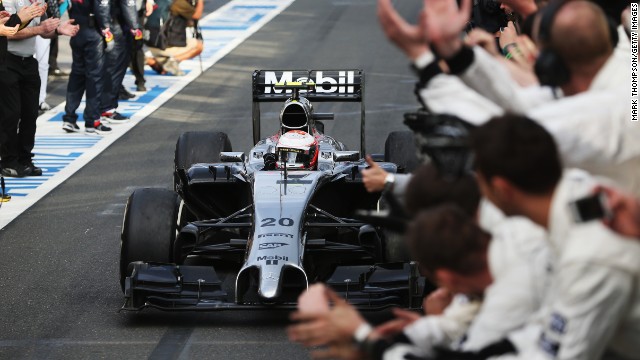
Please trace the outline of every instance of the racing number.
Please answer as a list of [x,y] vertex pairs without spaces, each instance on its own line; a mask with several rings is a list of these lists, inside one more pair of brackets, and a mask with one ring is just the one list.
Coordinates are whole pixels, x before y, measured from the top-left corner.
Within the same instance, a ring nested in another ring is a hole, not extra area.
[[[278,224],[282,226],[287,226],[285,227],[293,226],[294,222],[293,219],[289,218],[281,218],[278,220]],[[266,218],[261,220],[262,222],[261,228],[262,227],[276,226],[275,225],[276,219],[274,218]]]

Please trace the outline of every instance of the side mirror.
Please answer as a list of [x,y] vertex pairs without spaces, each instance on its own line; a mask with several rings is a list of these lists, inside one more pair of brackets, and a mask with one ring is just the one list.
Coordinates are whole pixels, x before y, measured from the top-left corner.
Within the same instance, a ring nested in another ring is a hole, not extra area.
[[334,162],[358,161],[360,160],[360,152],[358,151],[335,151],[333,155],[333,158]]
[[245,154],[242,152],[220,152],[220,161],[223,162],[244,162],[245,160]]

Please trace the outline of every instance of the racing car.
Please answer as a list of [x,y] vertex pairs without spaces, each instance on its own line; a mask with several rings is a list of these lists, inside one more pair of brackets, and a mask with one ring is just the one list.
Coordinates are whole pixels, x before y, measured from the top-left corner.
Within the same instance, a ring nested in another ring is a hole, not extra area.
[[[233,151],[229,138],[222,132],[186,132],[178,138],[175,150],[173,190],[152,188],[136,189],[129,198],[125,210],[121,237],[120,280],[125,299],[122,309],[136,311],[149,307],[164,310],[212,310],[262,308],[290,308],[295,306],[297,297],[312,283],[324,282],[353,304],[363,309],[378,309],[390,306],[413,308],[421,306],[424,284],[415,265],[399,252],[400,240],[381,227],[369,224],[355,216],[359,210],[377,211],[380,206],[380,194],[367,193],[362,183],[361,170],[365,168],[365,111],[364,102],[365,78],[362,70],[256,70],[253,74],[253,136],[255,146],[246,153]],[[360,151],[351,151],[339,140],[324,133],[323,120],[333,120],[334,114],[316,112],[312,102],[360,102]],[[410,170],[415,164],[406,163],[412,148],[411,133],[391,133],[385,147],[385,154],[376,156],[379,166],[391,173]],[[277,133],[262,139],[260,105],[265,102],[282,102]]]

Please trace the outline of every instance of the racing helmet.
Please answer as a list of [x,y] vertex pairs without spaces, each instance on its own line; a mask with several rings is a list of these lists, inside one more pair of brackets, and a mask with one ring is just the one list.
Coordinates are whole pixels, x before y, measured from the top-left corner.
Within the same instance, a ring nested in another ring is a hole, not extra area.
[[285,165],[287,169],[306,170],[312,170],[316,168],[318,159],[319,147],[317,140],[313,136],[306,132],[301,130],[291,130],[280,136],[276,148],[276,154],[278,158],[277,167],[281,168]]
[[313,111],[311,103],[305,97],[300,97],[297,99],[288,99],[285,103],[280,114],[280,118],[282,129],[282,135],[291,130],[302,130],[309,133],[311,132],[311,115]]

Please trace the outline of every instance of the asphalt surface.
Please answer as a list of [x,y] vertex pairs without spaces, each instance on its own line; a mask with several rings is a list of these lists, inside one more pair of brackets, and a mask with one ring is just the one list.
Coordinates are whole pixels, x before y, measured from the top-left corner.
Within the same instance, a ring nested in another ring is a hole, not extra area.
[[[82,169],[0,232],[0,359],[189,359],[308,359],[307,350],[288,342],[284,331],[288,313],[259,311],[205,313],[167,313],[149,310],[138,314],[118,313],[122,298],[118,277],[119,239],[125,202],[130,192],[139,187],[171,187],[174,145],[183,131],[198,130],[224,131],[228,134],[236,151],[247,151],[251,146],[251,74],[254,69],[343,68],[364,68],[367,78],[367,151],[374,153],[383,153],[385,138],[390,131],[403,129],[402,114],[418,107],[413,92],[414,79],[403,56],[386,41],[377,24],[375,0],[297,0],[287,9]],[[318,111],[336,111],[336,121],[326,123],[326,131],[356,150],[359,146],[358,107],[352,104],[319,104]],[[277,108],[263,110],[264,134],[277,129]],[[417,16],[420,0],[405,1],[397,3],[400,12],[411,19]],[[52,82],[50,100],[53,105],[62,99],[65,86],[64,79]],[[205,8],[210,12],[225,1],[210,1]]]

